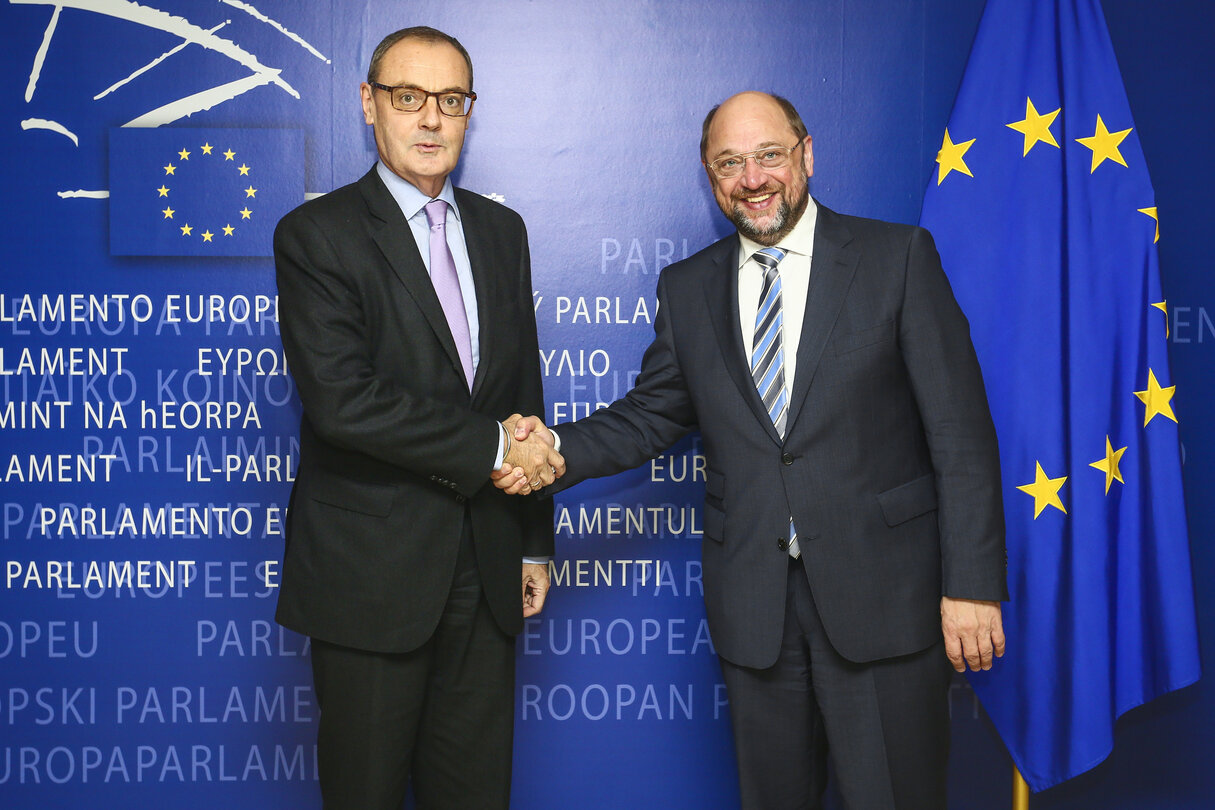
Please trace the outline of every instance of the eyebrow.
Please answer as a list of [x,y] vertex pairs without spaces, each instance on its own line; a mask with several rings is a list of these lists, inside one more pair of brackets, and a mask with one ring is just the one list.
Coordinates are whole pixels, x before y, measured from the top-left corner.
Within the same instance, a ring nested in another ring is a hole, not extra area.
[[469,94],[469,91],[461,87],[449,87],[436,90],[428,90],[415,84],[407,83],[393,85],[385,82],[382,83],[391,87],[418,90],[432,94],[455,93]]

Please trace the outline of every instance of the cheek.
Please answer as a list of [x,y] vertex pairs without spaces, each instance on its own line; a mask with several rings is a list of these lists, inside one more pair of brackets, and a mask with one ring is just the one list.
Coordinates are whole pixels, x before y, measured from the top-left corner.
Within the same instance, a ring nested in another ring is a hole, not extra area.
[[733,180],[729,181],[719,181],[713,187],[715,195],[719,201],[727,201],[732,199],[735,190],[737,186],[737,181]]
[[781,188],[780,195],[784,198],[786,202],[791,203],[800,196],[805,186],[800,176],[791,174],[778,178],[772,178],[775,182],[779,183]]

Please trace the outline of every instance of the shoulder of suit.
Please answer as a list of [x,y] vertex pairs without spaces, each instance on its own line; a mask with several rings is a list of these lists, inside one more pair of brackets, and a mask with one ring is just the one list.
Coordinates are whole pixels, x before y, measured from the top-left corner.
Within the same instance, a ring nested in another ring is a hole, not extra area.
[[298,222],[323,223],[330,221],[343,221],[349,219],[354,211],[365,208],[357,182],[345,185],[301,204],[284,216],[279,226]]
[[673,263],[662,270],[660,275],[669,282],[699,275],[703,272],[706,266],[711,266],[723,261],[736,264],[739,241],[736,233],[732,233],[682,260]]
[[462,211],[475,211],[479,216],[492,217],[515,221],[522,225],[523,221],[521,216],[517,212],[505,205],[481,194],[464,188],[455,187],[454,191],[457,203]]
[[820,205],[819,221],[827,227],[831,227],[832,221],[846,229],[856,239],[866,242],[878,241],[901,244],[905,244],[917,233],[928,233],[920,226],[836,213]]

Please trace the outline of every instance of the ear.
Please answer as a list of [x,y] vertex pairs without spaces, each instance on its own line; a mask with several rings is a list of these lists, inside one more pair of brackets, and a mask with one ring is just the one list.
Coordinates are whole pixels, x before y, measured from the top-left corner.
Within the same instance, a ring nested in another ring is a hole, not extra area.
[[807,177],[813,176],[813,163],[812,140],[811,136],[807,135],[803,141],[804,145],[803,164]]
[[373,125],[375,121],[375,107],[373,99],[373,94],[374,90],[368,83],[364,82],[360,84],[361,105],[364,113],[365,123],[369,125]]

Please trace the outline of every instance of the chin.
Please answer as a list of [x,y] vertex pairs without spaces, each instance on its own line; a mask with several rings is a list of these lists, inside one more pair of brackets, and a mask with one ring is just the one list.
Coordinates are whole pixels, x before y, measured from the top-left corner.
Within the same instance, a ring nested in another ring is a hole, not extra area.
[[774,244],[787,233],[788,211],[783,207],[771,215],[765,216],[763,225],[743,214],[739,209],[735,209],[730,218],[740,233],[758,243],[769,246]]

